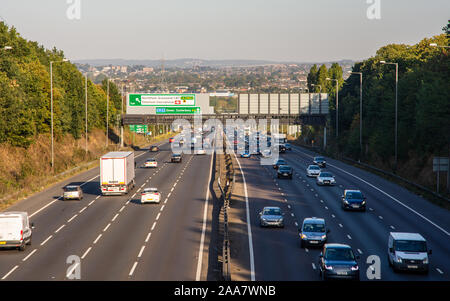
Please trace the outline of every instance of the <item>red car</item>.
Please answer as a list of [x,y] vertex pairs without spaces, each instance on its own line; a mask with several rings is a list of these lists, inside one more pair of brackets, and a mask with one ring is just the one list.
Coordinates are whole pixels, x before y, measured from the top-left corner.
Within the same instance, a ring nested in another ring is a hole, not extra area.
[[170,138],[169,139],[169,143],[172,143],[174,140],[174,138],[172,137]]

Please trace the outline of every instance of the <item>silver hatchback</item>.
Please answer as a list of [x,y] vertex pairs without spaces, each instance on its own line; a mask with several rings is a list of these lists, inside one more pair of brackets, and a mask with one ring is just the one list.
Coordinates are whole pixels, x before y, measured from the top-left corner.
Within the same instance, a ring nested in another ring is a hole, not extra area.
[[83,192],[80,186],[73,185],[69,185],[64,187],[63,199],[65,200],[74,199],[80,200],[83,199]]
[[264,207],[262,211],[259,213],[260,217],[260,226],[263,227],[267,227],[271,226],[284,228],[284,214],[279,207]]

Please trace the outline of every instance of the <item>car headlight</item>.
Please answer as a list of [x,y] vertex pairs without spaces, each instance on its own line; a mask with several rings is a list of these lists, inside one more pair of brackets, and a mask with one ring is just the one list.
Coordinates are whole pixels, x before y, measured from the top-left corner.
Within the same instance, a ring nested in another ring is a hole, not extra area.
[[359,266],[357,265],[353,266],[351,268],[352,271],[356,271],[359,270]]
[[262,221],[266,222],[267,221],[266,218],[261,218]]
[[348,204],[350,203],[346,200],[344,200],[345,205],[346,204]]
[[326,235],[325,234],[321,236],[321,238],[322,240],[326,238]]
[[325,265],[325,269],[328,270],[332,270],[333,268],[334,267],[330,266]]
[[402,258],[401,258],[397,256],[396,259],[396,260],[398,263],[402,263]]
[[423,260],[423,264],[428,264],[429,262],[428,257],[427,257]]
[[304,234],[299,235],[301,236],[301,239],[305,239],[308,237]]
[[366,202],[364,201],[363,200],[361,204],[364,205],[365,205]]

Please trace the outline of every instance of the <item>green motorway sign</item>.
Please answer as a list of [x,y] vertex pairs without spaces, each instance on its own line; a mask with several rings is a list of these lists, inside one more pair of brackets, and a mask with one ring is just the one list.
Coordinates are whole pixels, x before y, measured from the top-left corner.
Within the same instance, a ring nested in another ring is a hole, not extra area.
[[132,92],[129,96],[129,105],[132,106],[195,106],[196,103],[195,94],[145,94],[139,93],[133,94]]
[[130,125],[130,131],[138,133],[144,133],[148,132],[148,125]]
[[201,107],[157,107],[156,110],[156,114],[199,114],[201,113],[200,108]]

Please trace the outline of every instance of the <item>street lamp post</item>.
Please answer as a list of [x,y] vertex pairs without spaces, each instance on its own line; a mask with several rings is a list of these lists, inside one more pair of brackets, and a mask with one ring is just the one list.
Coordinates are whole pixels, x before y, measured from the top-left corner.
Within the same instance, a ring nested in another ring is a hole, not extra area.
[[85,149],[86,155],[88,152],[88,92],[87,88],[88,80],[88,76],[86,72],[85,79],[85,137],[86,141],[85,142]]
[[395,65],[395,156],[394,171],[398,170],[397,169],[398,159],[398,108],[398,63],[387,62],[385,61],[380,61],[381,64],[394,65]]
[[363,76],[362,72],[355,72],[349,71],[350,74],[359,74],[360,76],[360,115],[359,113],[360,117],[360,159],[362,156],[363,151],[362,148],[362,82]]
[[109,125],[109,78],[107,78],[107,104],[106,121],[106,147],[108,147],[108,143]]
[[60,61],[50,61],[50,80],[51,100],[51,167],[53,172],[54,170],[54,133],[53,114],[53,84],[52,67],[53,63],[57,63],[66,62],[68,61],[68,59],[64,59]]
[[336,83],[336,140],[338,140],[338,113],[339,107],[338,90],[338,83],[339,83],[337,79],[326,78],[326,80],[333,81],[337,82]]

